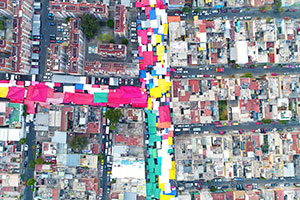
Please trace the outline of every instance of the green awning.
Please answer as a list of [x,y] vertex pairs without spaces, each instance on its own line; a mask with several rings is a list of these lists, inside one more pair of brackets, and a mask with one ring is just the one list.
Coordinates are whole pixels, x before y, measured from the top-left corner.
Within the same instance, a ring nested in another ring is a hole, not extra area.
[[108,101],[108,93],[94,93],[94,103],[107,103]]

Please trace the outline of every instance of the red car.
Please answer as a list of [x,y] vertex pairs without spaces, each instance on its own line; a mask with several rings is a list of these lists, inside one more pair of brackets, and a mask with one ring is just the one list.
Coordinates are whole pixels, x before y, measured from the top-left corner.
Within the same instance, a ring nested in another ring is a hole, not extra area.
[[236,13],[240,11],[237,10],[232,10],[232,13]]
[[204,77],[209,77],[209,75],[207,74],[205,74]]
[[220,133],[222,136],[225,132],[224,131],[220,131]]
[[262,13],[265,13],[267,11],[265,10],[261,10]]
[[257,129],[252,129],[252,132],[255,132],[256,130]]
[[295,12],[295,9],[290,9],[287,11],[294,12]]
[[219,67],[215,70],[218,72],[224,72],[224,67]]
[[273,76],[274,76],[278,75],[275,73],[270,74]]
[[33,53],[39,53],[39,50],[33,50]]
[[181,78],[181,76],[179,75],[174,75],[174,78]]
[[256,125],[261,125],[261,122],[256,122]]

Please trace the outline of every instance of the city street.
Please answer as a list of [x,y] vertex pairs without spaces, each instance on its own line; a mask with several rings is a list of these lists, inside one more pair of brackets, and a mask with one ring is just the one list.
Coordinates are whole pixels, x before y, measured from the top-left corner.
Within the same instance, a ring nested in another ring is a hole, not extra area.
[[[255,183],[259,186],[263,186],[262,187],[266,184],[270,184],[274,183],[281,184],[288,183],[292,185],[294,183],[298,183],[300,182],[300,178],[299,177],[295,177],[295,178],[274,179],[263,179],[259,178],[255,179],[256,178],[250,179],[244,179],[242,178],[238,180],[223,180],[219,182],[214,181],[208,182],[203,182],[200,184],[202,188],[229,186],[230,187],[234,187],[238,184],[250,184]],[[176,182],[179,189],[179,187],[184,187],[187,189],[196,189],[195,183],[201,183],[198,181],[178,181]]]
[[[213,14],[205,15],[200,15],[200,14],[195,12],[195,13],[190,12],[189,14],[185,13],[185,16],[183,16],[186,20],[186,18],[193,19],[195,14],[199,16],[199,19],[204,19],[220,17],[225,17],[225,16],[229,18],[238,17],[250,16],[253,17],[262,17],[281,18],[288,17],[295,18],[299,17],[300,13],[300,9],[299,11],[297,8],[295,12],[284,11],[286,12],[281,13],[275,12],[272,10],[264,12],[262,12],[257,9],[252,9],[248,10],[244,8],[243,9],[242,8],[243,12],[239,12],[235,13],[232,12],[232,9],[228,8],[228,12],[226,13]],[[168,15],[173,16],[171,15],[176,15],[177,10],[168,10]],[[237,8],[232,8],[237,10],[239,9]],[[204,9],[202,10],[206,10],[208,9]]]
[[254,122],[240,123],[239,125],[235,126],[228,126],[216,127],[212,124],[206,125],[199,124],[195,124],[187,125],[189,124],[181,125],[175,125],[174,128],[174,134],[178,136],[182,134],[191,134],[195,133],[195,132],[200,134],[204,132],[205,131],[212,133],[215,131],[238,131],[241,129],[245,132],[260,128],[270,129],[274,129],[275,128],[285,130],[283,129],[290,128],[300,128],[300,123],[297,121],[292,121],[286,124],[282,124],[278,122],[276,122],[276,124],[263,124],[258,125]]
[[48,14],[49,12],[49,1],[47,0],[41,0],[42,5],[41,8],[41,34],[43,35],[43,39],[40,40],[40,61],[39,73],[41,80],[44,80],[44,76],[46,75],[46,71],[47,67],[46,63],[47,57],[47,49],[50,44],[49,35],[55,33],[56,29],[55,26],[49,26]]
[[[33,147],[35,143],[35,136],[34,125],[32,121],[29,125],[29,134],[27,134],[26,139],[26,144],[27,144],[29,148],[28,149],[28,155],[26,159],[27,163],[28,163],[26,168],[25,170],[24,179],[27,183],[28,179],[33,178],[34,174],[34,169],[32,169],[29,167],[29,163],[34,159],[33,151]],[[27,186],[27,184],[24,193],[24,199],[27,200],[32,200],[33,198],[33,193],[31,190],[31,186]]]
[[[171,73],[171,75],[174,81],[176,78],[173,76],[178,75],[182,77],[180,78],[193,78],[194,74],[196,78],[198,74],[199,75],[206,75],[204,74],[219,76],[230,76],[235,75],[235,76],[239,75],[241,76],[248,72],[252,74],[253,76],[257,76],[264,75],[264,74],[271,75],[271,73],[275,73],[278,75],[286,74],[287,73],[290,75],[299,73],[300,69],[295,67],[293,68],[281,67],[277,65],[276,66],[272,66],[268,69],[264,69],[263,67],[256,67],[252,69],[253,68],[244,67],[238,68],[238,69],[230,67],[226,67],[224,68],[224,72],[216,72],[216,68],[211,66],[210,65],[209,70],[204,70],[206,69],[200,70],[198,66],[198,68],[187,68],[189,67],[183,68],[182,72],[183,71],[187,71],[187,73],[178,73],[181,71],[176,70],[176,72],[175,73]],[[205,69],[205,66],[201,67]]]

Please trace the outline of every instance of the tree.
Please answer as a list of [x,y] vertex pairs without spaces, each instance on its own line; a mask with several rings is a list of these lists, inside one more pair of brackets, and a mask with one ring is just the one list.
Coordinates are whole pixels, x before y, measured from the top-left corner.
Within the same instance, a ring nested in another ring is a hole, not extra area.
[[269,17],[267,18],[266,19],[267,24],[268,23],[271,22],[271,18]]
[[86,137],[80,136],[74,136],[72,137],[71,137],[69,142],[68,144],[73,150],[81,152],[79,151],[81,151],[86,147],[88,143],[88,139]]
[[85,35],[89,39],[93,38],[97,32],[99,27],[99,23],[96,17],[90,14],[83,14],[82,18],[81,19],[81,26]]
[[44,160],[40,157],[36,159],[35,163],[38,164],[43,164],[44,162]]
[[70,22],[70,17],[66,17],[68,18],[65,18],[65,22]]
[[120,118],[121,118],[122,114],[121,110],[119,109],[108,109],[105,113],[104,117],[108,119],[109,119],[111,124],[115,124],[118,123]]
[[122,44],[127,45],[128,43],[128,41],[125,37],[122,41]]
[[21,143],[19,144],[25,144],[26,143],[26,139],[25,138],[21,138],[19,142]]
[[210,190],[210,192],[216,192],[218,190],[214,187],[211,187]]
[[272,120],[270,119],[262,119],[261,121],[263,122],[261,123],[268,124],[272,123]]
[[196,8],[194,11],[197,13],[200,13],[201,11],[201,9],[200,8]]
[[112,39],[108,42],[114,44],[115,43],[114,39]]
[[0,20],[0,30],[5,30],[5,26],[4,21]]
[[280,123],[284,125],[285,124],[289,122],[288,120],[280,120]]
[[[31,160],[29,164],[29,168],[34,169],[35,167],[35,161],[33,160]],[[34,155],[35,155],[35,154],[34,153]]]
[[28,178],[27,185],[29,186],[33,186],[35,184],[36,180],[32,178],[30,178],[29,180]]
[[107,22],[107,26],[110,28],[114,28],[114,21],[111,19],[110,18]]
[[248,72],[244,74],[243,77],[248,78],[252,78],[254,76],[250,73]]
[[191,8],[189,7],[184,7],[183,10],[183,12],[187,13],[191,11]]
[[238,64],[234,64],[234,68],[236,69],[240,67],[239,66]]
[[103,155],[101,154],[98,155],[98,159],[99,161],[103,160]]

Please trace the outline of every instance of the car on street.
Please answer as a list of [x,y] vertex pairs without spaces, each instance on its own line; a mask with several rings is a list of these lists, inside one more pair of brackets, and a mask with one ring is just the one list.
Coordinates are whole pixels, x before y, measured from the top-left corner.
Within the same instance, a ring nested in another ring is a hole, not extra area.
[[49,26],[55,26],[55,22],[49,22]]
[[289,183],[285,183],[284,186],[287,187],[291,186],[291,184]]
[[28,145],[26,144],[24,144],[24,151],[28,151]]
[[288,9],[289,12],[295,12],[296,9]]
[[50,40],[50,43],[56,43],[56,40]]
[[256,125],[261,125],[261,122],[256,122]]
[[227,13],[228,11],[227,7],[226,9],[222,9],[222,13]]
[[25,168],[27,167],[28,163],[26,160],[23,165]]
[[232,9],[232,13],[238,13],[239,11],[234,9],[233,11]]
[[216,70],[216,72],[224,72],[224,67],[217,67]]
[[271,73],[271,76],[276,76],[278,74],[276,73]]

